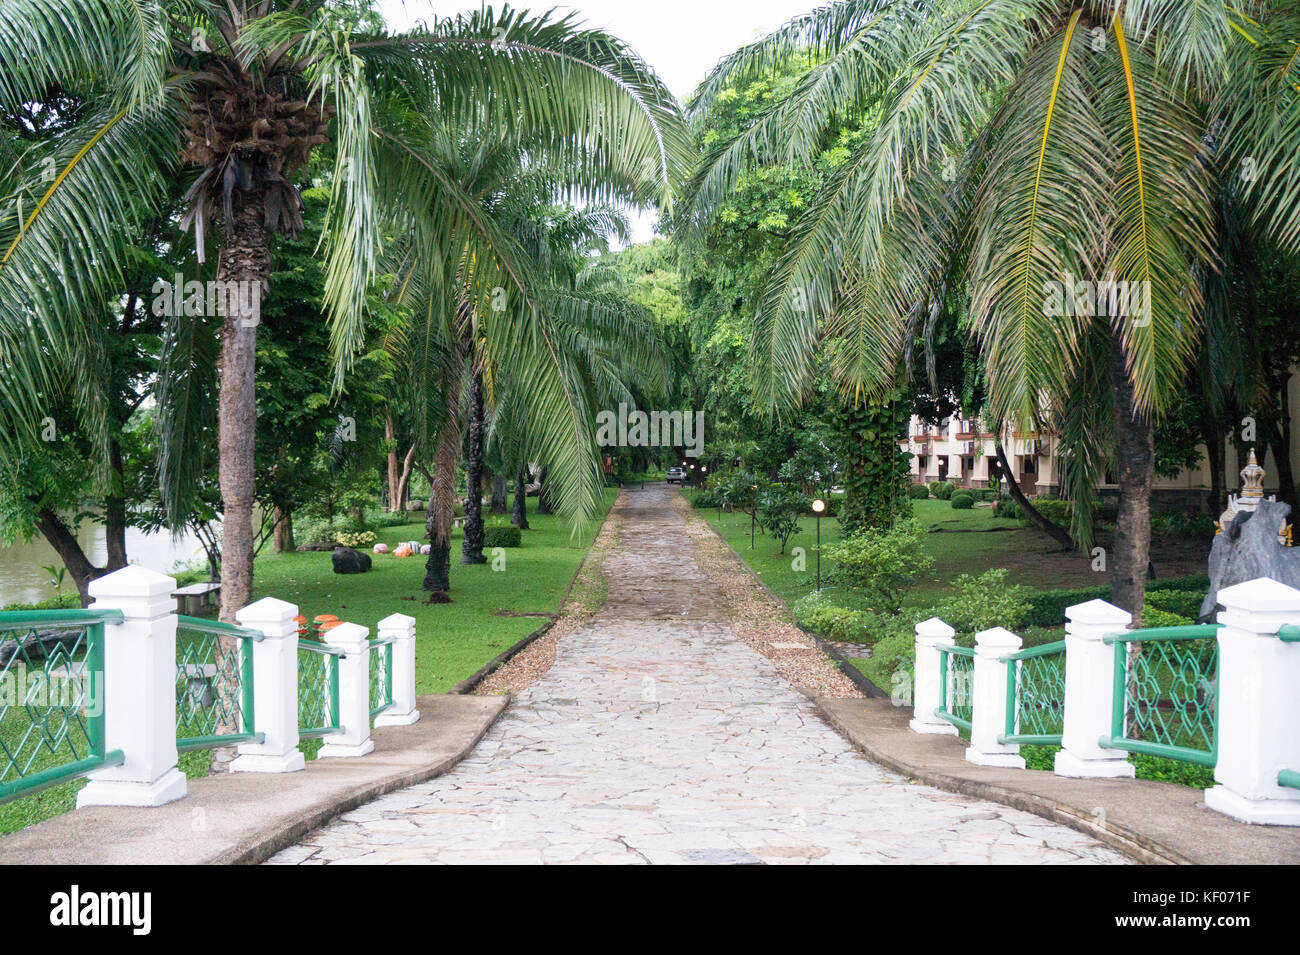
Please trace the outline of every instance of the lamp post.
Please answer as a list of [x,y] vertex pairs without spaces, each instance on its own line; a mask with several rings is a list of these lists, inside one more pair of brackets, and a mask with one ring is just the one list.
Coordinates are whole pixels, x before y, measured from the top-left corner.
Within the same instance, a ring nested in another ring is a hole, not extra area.
[[751,542],[750,549],[753,550],[755,542],[755,531],[757,500],[757,495],[758,485],[752,485],[750,489],[754,492],[751,497]]
[[816,517],[816,548],[817,552],[816,571],[816,590],[820,592],[820,522],[821,516],[825,509],[825,502],[819,498],[813,501],[812,507]]

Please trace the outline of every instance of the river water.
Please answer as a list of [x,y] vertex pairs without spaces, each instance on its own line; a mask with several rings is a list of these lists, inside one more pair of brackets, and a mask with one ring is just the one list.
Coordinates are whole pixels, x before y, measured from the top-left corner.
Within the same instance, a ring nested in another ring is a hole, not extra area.
[[[54,597],[55,590],[49,574],[42,565],[63,566],[57,554],[39,534],[30,543],[0,547],[0,607],[14,602],[31,603]],[[127,556],[130,561],[152,570],[171,573],[178,565],[187,566],[193,564],[206,567],[206,558],[199,541],[189,532],[174,540],[169,532],[146,534],[133,528],[126,531]],[[99,567],[106,559],[105,531],[102,525],[87,520],[81,522],[78,537],[89,558]],[[65,576],[64,591],[75,593],[76,589],[70,577]]]

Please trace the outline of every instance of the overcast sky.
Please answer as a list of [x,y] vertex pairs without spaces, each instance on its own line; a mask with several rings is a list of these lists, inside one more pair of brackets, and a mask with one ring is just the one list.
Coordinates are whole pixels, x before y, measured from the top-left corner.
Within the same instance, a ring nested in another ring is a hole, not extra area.
[[[639,0],[578,0],[572,4],[522,1],[512,5],[519,9],[577,11],[590,27],[605,29],[621,38],[646,60],[679,98],[686,98],[718,60],[743,44],[778,27],[792,17],[821,5],[822,0]],[[450,15],[478,8],[471,0],[380,0],[380,6],[392,29],[406,29],[417,20]],[[652,236],[653,217],[641,215],[635,223],[633,241],[644,241]]]

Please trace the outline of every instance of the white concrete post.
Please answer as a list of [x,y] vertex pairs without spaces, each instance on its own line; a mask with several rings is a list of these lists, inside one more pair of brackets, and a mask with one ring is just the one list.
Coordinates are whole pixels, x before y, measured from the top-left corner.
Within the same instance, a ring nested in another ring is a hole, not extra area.
[[186,778],[177,768],[176,727],[176,618],[173,613],[176,582],[171,577],[137,566],[129,566],[90,582],[91,610],[116,609],[124,613],[124,623],[105,625],[105,674],[91,675],[92,685],[100,685],[105,709],[105,742],[107,751],[122,750],[124,764],[93,771],[77,798],[77,807],[100,805],[154,807],[179,799],[186,795]]
[[1300,791],[1279,786],[1276,778],[1282,769],[1300,770],[1300,643],[1284,642],[1276,636],[1282,625],[1300,625],[1300,591],[1265,577],[1220,590],[1218,600],[1225,608],[1219,615],[1219,651],[1217,764],[1213,773],[1219,785],[1205,791],[1206,806],[1247,823],[1300,826]]
[[964,753],[966,760],[978,765],[1019,768],[1025,768],[1025,761],[1019,754],[1019,744],[999,743],[998,736],[1005,733],[1006,725],[1008,668],[1015,664],[1001,661],[999,657],[1019,651],[1022,642],[1020,637],[1001,627],[977,633],[973,669],[971,744]]
[[1067,608],[1064,712],[1062,749],[1055,755],[1054,770],[1057,775],[1078,778],[1133,778],[1135,771],[1125,752],[1101,747],[1098,740],[1112,734],[1115,647],[1103,642],[1104,636],[1125,630],[1131,622],[1131,614],[1103,600],[1094,600]]
[[915,641],[913,691],[913,717],[909,724],[912,731],[925,734],[958,735],[957,727],[934,714],[940,703],[940,646],[951,646],[954,642],[955,630],[936,616],[915,625]]
[[368,639],[369,629],[351,623],[343,623],[336,627],[322,633],[324,643],[343,651],[344,655],[339,661],[339,724],[342,732],[326,736],[317,758],[364,756],[374,750],[374,744],[370,737],[370,706],[369,681],[370,651]]
[[377,624],[377,637],[381,640],[392,640],[392,675],[393,705],[374,719],[374,726],[409,725],[419,720],[420,714],[416,707],[415,686],[415,618],[395,612]]
[[304,755],[299,751],[297,662],[298,630],[294,619],[299,610],[295,605],[268,596],[237,611],[236,620],[242,626],[263,632],[265,639],[252,645],[253,661],[255,730],[265,734],[264,742],[240,744],[229,769],[234,772],[282,773],[302,770],[305,765]]

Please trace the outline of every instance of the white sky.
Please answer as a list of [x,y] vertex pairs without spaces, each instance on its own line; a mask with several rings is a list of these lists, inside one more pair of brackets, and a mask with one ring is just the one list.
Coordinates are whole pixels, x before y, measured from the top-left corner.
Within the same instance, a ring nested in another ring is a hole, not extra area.
[[[682,99],[689,95],[720,58],[747,42],[780,26],[784,22],[821,4],[821,0],[605,0],[581,0],[568,4],[543,0],[537,3],[518,0],[512,6],[539,12],[552,8],[562,12],[576,10],[589,27],[605,29],[627,42],[657,72],[673,93]],[[478,7],[472,0],[381,0],[379,4],[392,30],[408,29],[416,20],[451,15]],[[654,216],[644,215],[634,219],[633,243],[652,238]]]

